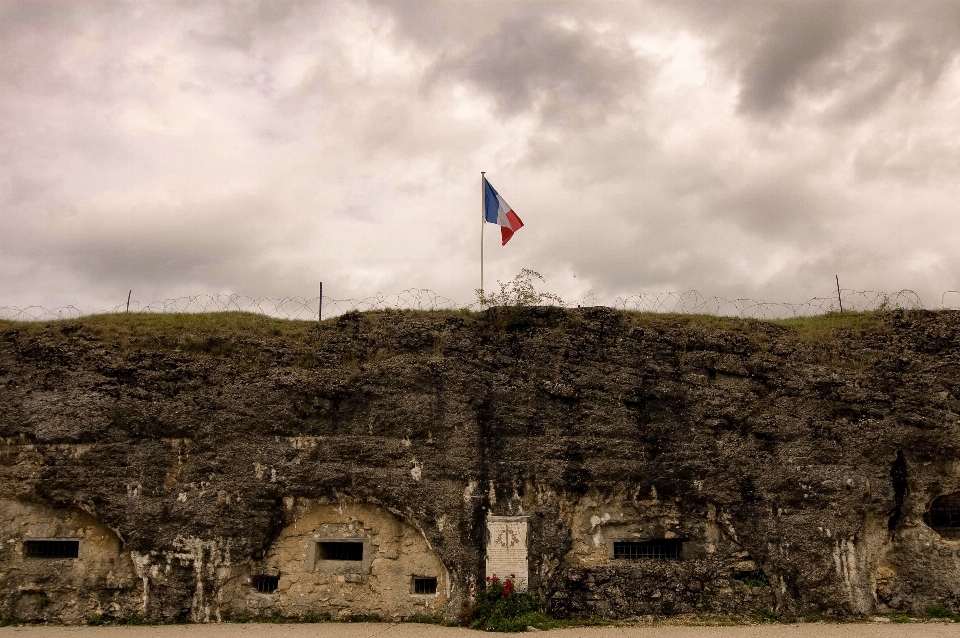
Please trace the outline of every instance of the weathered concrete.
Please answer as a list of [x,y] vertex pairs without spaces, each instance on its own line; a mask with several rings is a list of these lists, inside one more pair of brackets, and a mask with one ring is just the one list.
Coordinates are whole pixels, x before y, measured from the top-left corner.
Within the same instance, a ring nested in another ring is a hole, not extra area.
[[[480,315],[402,312],[351,314],[294,335],[267,327],[257,334],[150,332],[124,337],[74,321],[36,329],[10,326],[0,340],[0,495],[13,509],[32,504],[45,508],[50,521],[81,510],[116,536],[136,575],[122,594],[109,594],[96,578],[76,586],[77,597],[100,602],[56,615],[68,621],[118,601],[119,611],[161,620],[214,620],[259,613],[405,616],[438,610],[452,618],[469,601],[470,583],[483,576],[486,514],[530,516],[530,584],[555,615],[575,617],[686,613],[747,613],[760,608],[859,616],[887,610],[921,612],[934,603],[960,612],[959,542],[943,538],[922,521],[935,497],[960,491],[960,312],[893,312],[821,334],[755,321],[638,316],[602,309],[493,309]],[[310,567],[309,539],[325,533],[362,534],[377,551],[360,582],[336,581]],[[31,579],[13,570],[24,533],[16,523],[5,540],[0,597],[7,613],[28,613]],[[612,542],[682,538],[681,560],[623,560],[611,556]],[[426,601],[411,596],[408,586],[418,571],[438,574],[439,595]],[[281,575],[277,593],[256,594],[248,579],[271,570]]]
[[[536,634],[545,638],[875,638],[955,638],[960,636],[960,625],[932,623],[896,624],[846,624],[807,623],[803,624],[777,624],[699,627],[687,626],[635,626],[570,628],[549,630]],[[412,623],[376,624],[361,623],[281,624],[261,624],[251,623],[190,626],[189,633],[197,638],[232,638],[237,635],[265,638],[477,638],[491,634],[457,627],[445,627]],[[157,638],[178,637],[184,634],[184,626],[168,626],[146,627],[15,627],[0,628],[0,638],[52,638],[67,634],[81,638]]]

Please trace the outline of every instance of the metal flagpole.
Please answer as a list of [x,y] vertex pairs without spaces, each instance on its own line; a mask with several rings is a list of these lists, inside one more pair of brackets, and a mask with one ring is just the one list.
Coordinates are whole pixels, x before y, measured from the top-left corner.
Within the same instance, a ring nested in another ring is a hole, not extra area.
[[485,210],[484,206],[485,188],[485,172],[481,170],[481,235],[480,258],[480,302],[481,310],[483,307],[484,283],[483,270],[483,243],[485,223]]

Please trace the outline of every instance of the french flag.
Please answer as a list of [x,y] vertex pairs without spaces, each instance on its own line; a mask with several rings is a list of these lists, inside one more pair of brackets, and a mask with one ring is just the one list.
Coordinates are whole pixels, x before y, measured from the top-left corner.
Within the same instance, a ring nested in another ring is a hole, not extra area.
[[484,213],[486,222],[501,226],[502,245],[506,245],[515,232],[523,226],[523,222],[484,177]]

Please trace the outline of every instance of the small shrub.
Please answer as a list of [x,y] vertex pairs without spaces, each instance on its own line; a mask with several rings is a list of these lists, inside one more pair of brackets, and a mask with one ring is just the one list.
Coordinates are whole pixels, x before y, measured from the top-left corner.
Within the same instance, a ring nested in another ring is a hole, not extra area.
[[753,617],[756,621],[770,623],[780,622],[781,619],[779,613],[775,610],[767,608],[762,608],[754,611]]
[[912,619],[905,614],[891,614],[890,617],[891,621],[895,623],[911,623]]
[[5,611],[0,617],[0,627],[5,627],[15,623],[15,619],[10,611]]
[[926,608],[925,612],[927,616],[935,618],[954,618],[955,614],[945,607],[939,604],[935,604]]
[[35,603],[37,607],[40,611],[44,610],[51,602],[49,597],[44,593],[39,593],[34,596]]
[[500,292],[487,294],[482,288],[475,290],[481,307],[502,306],[535,306],[547,304],[552,305],[564,305],[563,299],[550,292],[537,292],[532,279],[537,279],[545,283],[543,276],[539,273],[530,269],[524,268],[508,283],[499,282]]
[[539,598],[534,594],[527,592],[522,593],[514,591],[514,582],[515,576],[511,575],[502,581],[496,575],[488,578],[484,588],[476,593],[474,605],[466,619],[470,628],[501,632],[522,632],[529,626],[546,630],[560,625],[556,622],[544,615],[541,610],[542,604]]

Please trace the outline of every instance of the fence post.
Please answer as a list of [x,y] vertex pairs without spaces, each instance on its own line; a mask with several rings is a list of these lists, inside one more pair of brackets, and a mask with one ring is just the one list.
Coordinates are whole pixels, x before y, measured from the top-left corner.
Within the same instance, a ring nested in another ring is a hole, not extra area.
[[126,313],[129,313],[129,309],[130,301],[132,293],[132,289],[130,289],[128,293],[128,298],[126,304]]
[[322,320],[322,301],[323,297],[322,284],[321,280],[319,287],[319,292],[318,315],[318,326]]
[[836,279],[837,290],[839,306],[839,310],[842,314],[843,310],[842,305],[842,300],[840,292],[840,287],[839,282],[838,275],[835,275]]

